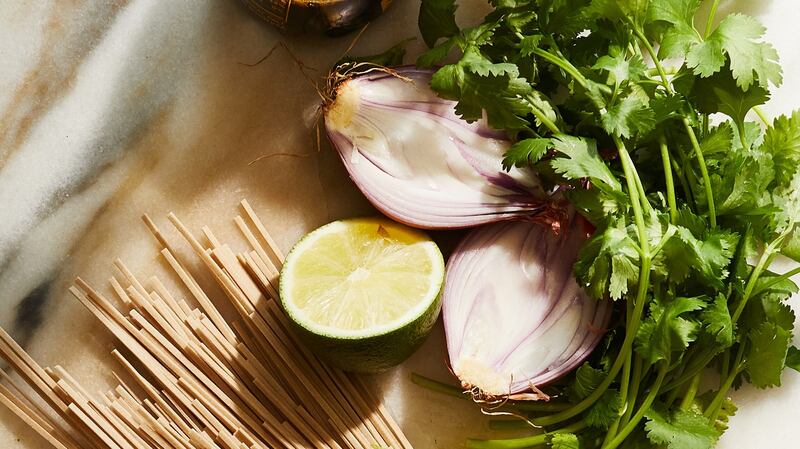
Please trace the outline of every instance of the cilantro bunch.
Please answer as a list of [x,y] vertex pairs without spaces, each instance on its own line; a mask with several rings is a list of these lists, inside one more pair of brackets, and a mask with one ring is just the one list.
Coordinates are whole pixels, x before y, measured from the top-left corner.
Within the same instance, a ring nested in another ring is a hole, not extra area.
[[[555,415],[532,411],[525,418],[548,431],[545,435],[517,440],[469,440],[468,447],[527,447],[545,443],[555,448],[666,447],[670,449],[703,449],[713,447],[736,409],[727,395],[745,382],[760,388],[779,386],[783,368],[800,366],[800,351],[791,345],[795,315],[785,300],[798,289],[789,277],[800,270],[778,275],[769,268],[779,254],[800,261],[800,111],[768,122],[756,107],[768,101],[770,88],[783,81],[776,50],[762,39],[764,27],[747,15],[731,14],[714,26],[718,0],[713,1],[710,17],[699,27],[695,22],[700,0],[491,0],[494,9],[479,26],[459,30],[454,18],[455,0],[423,0],[418,23],[429,50],[416,61],[421,66],[435,66],[455,53],[457,62],[439,67],[431,86],[440,96],[458,101],[457,112],[468,121],[486,117],[492,126],[506,130],[517,141],[505,155],[504,166],[532,166],[552,188],[564,192],[572,204],[597,228],[574,267],[576,278],[596,300],[618,300],[619,324],[609,331],[606,344],[555,394],[569,402]],[[747,121],[754,109],[762,123]],[[714,384],[710,391],[700,391],[700,385]]]

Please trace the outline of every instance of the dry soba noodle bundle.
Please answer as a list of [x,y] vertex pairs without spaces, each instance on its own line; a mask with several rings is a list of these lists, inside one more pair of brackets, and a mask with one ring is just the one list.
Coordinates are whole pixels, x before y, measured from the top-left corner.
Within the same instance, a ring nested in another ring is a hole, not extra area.
[[[112,332],[125,350],[112,352],[125,374],[116,375],[120,385],[102,397],[93,398],[62,367],[42,368],[0,328],[0,354],[28,386],[16,386],[10,377],[1,371],[5,383],[0,383],[0,401],[56,448],[168,449],[327,448],[335,449],[412,448],[385,408],[359,378],[327,366],[310,353],[295,337],[276,301],[276,287],[283,256],[247,202],[241,202],[247,221],[240,216],[234,220],[252,249],[236,255],[227,244],[221,244],[208,228],[202,229],[211,247],[206,247],[173,215],[168,216],[226,294],[227,302],[217,303],[201,288],[152,221],[144,216],[147,225],[162,247],[161,254],[193,298],[188,301],[171,292],[156,277],[141,283],[120,260],[115,263],[122,276],[110,281],[117,298],[111,301],[81,279],[69,290]],[[232,306],[240,318],[230,324],[222,316],[219,308]]]

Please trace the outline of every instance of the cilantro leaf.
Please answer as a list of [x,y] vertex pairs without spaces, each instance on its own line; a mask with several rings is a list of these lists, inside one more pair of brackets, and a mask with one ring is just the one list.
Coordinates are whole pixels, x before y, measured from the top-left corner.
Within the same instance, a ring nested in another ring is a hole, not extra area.
[[593,0],[586,12],[591,17],[600,18],[615,21],[623,21],[630,19],[634,24],[641,25],[646,21],[648,13],[649,0]]
[[694,73],[704,78],[709,77],[718,72],[724,66],[726,61],[722,46],[719,40],[709,39],[710,40],[696,42],[690,48],[686,56],[686,63],[688,67],[694,69]]
[[590,27],[592,22],[591,18],[587,16],[586,9],[590,2],[589,0],[536,0],[536,3],[539,8],[538,13],[540,19],[539,24],[541,30],[554,35],[575,38],[581,32]]
[[800,351],[797,347],[793,345],[789,347],[785,363],[786,367],[790,368],[796,371],[800,372]]
[[455,38],[450,38],[442,43],[424,52],[417,58],[416,65],[420,67],[427,68],[432,67],[439,63],[446,58],[451,50],[457,43]]
[[552,139],[542,138],[531,138],[522,140],[513,144],[505,154],[502,162],[504,170],[510,170],[513,166],[520,167],[534,164],[542,158],[552,146]]
[[575,188],[566,191],[566,196],[570,202],[576,209],[580,211],[581,215],[593,224],[602,228],[606,227],[602,224],[619,215],[621,211],[627,208],[626,199],[617,194],[610,193],[596,188]]
[[433,47],[440,38],[453,36],[459,33],[459,29],[455,21],[455,12],[457,7],[454,0],[422,0],[420,7],[418,21],[418,25],[424,41],[429,47]]
[[761,153],[753,153],[749,155],[735,154],[728,154],[721,174],[715,174],[711,181],[718,199],[718,211],[719,215],[742,212],[751,213],[763,204],[764,194],[774,177],[773,162],[771,156]]
[[693,19],[700,4],[700,0],[665,0],[667,1],[651,2],[649,12],[649,22],[664,22],[671,25],[664,32],[659,50],[659,57],[663,59],[685,55],[692,47],[701,41],[701,37],[694,27]]
[[490,126],[501,129],[518,129],[527,127],[527,122],[519,116],[526,116],[530,109],[530,103],[523,98],[531,94],[532,88],[526,80],[518,77],[516,71],[511,69],[510,65],[495,65],[486,61],[472,49],[473,57],[443,67],[433,74],[431,81],[431,88],[445,98],[458,100],[456,111],[466,121],[474,121],[482,118],[485,109]]
[[738,13],[733,13],[724,18],[717,28],[709,37],[708,41],[716,42],[720,47],[726,51],[730,59],[730,66],[737,85],[746,92],[755,83],[762,88],[767,88],[769,81],[778,87],[782,81],[782,70],[778,62],[778,54],[772,45],[759,41],[765,32],[765,28],[754,18]]
[[[755,122],[749,122],[745,121],[742,128],[744,132],[744,139],[740,138],[740,128],[734,127],[732,129],[734,136],[732,149],[737,152],[741,152],[742,149],[746,153],[751,150],[760,146],[763,141],[763,132],[760,124]],[[744,140],[744,145],[741,141]]]
[[771,155],[775,166],[775,170],[776,180],[779,185],[784,185],[788,183],[797,171],[800,164],[800,110],[793,113],[790,117],[783,115],[775,119],[772,125],[767,128],[761,150]]
[[662,2],[670,5],[658,7],[655,18],[673,23],[674,27],[666,32],[661,52],[662,57],[672,57],[686,53],[686,65],[702,78],[710,77],[721,70],[728,62],[735,84],[743,91],[748,91],[754,84],[765,90],[771,83],[779,87],[782,81],[782,70],[779,65],[777,52],[771,44],[759,41],[766,30],[757,20],[744,14],[736,13],[726,16],[708,38],[703,40],[686,18],[694,2]]
[[[561,119],[549,99],[545,95],[538,91],[535,90],[530,93],[528,97],[531,107],[535,108],[549,120],[554,123],[558,123]],[[542,126],[542,123],[536,115],[533,120],[537,126]]]
[[785,365],[791,337],[789,332],[776,324],[769,322],[764,322],[748,334],[748,349],[746,355],[747,360],[746,364],[745,375],[749,382],[758,388],[766,388],[781,385],[780,377]]
[[463,65],[469,71],[482,77],[490,77],[488,76],[500,77],[506,75],[516,77],[519,73],[517,65],[509,63],[494,63],[480,52],[475,46],[469,46],[464,52],[462,59],[459,64]]
[[550,448],[555,449],[581,449],[580,442],[576,434],[569,433],[555,433],[547,436],[547,443]]
[[664,246],[664,252],[670,260],[680,260],[684,263],[672,265],[669,275],[674,281],[682,281],[692,273],[696,274],[699,279],[717,288],[721,288],[724,280],[728,274],[727,268],[732,257],[738,241],[738,236],[730,232],[717,229],[709,232],[705,237],[698,238],[688,229],[678,225],[676,233]]
[[467,47],[472,46],[477,46],[479,47],[490,43],[496,31],[500,24],[497,22],[490,21],[480,25],[462,30],[461,37],[462,49],[466,50]]
[[610,47],[609,54],[599,58],[592,69],[606,71],[609,77],[608,84],[619,87],[624,82],[629,81],[637,81],[644,76],[647,68],[642,58],[638,55],[627,59],[625,53],[618,47]]
[[791,233],[795,228],[796,224],[800,218],[800,171],[793,176],[790,182],[783,186],[776,188],[772,195],[772,205],[775,209],[771,218],[770,225],[775,235],[779,235],[785,233]]
[[785,295],[773,293],[761,296],[761,304],[764,314],[766,320],[776,324],[779,327],[789,332],[794,330],[795,314],[792,308],[785,302],[785,298],[792,293],[788,293]]
[[[620,393],[613,389],[609,389],[603,395],[588,411],[585,419],[590,426],[601,429],[606,429],[618,418],[622,403]],[[571,384],[567,387],[566,392],[570,401],[577,402],[585,398],[594,392],[607,375],[606,371],[594,368],[589,363],[585,363],[576,370],[574,379]]]
[[[728,428],[729,420],[737,413],[738,408],[730,398],[725,398],[722,402],[716,421],[714,422],[714,426],[720,434],[725,432]],[[707,409],[715,397],[717,392],[713,390],[710,390],[705,393],[696,397],[692,409],[698,413],[702,414],[703,410]]]
[[700,0],[664,0],[666,1],[651,2],[649,10],[649,21],[664,21],[674,25],[685,24],[690,25],[700,5]]
[[621,184],[598,154],[595,141],[590,139],[583,139],[565,135],[557,135],[552,141],[554,149],[561,155],[566,156],[553,159],[550,164],[556,172],[571,180],[587,178],[600,188],[616,192],[621,191]]
[[597,233],[583,246],[578,260],[575,264],[574,270],[580,283],[592,297],[599,299],[609,296],[614,300],[621,299],[637,281],[639,276],[638,267],[639,255],[637,247],[622,220],[615,220],[602,232]]
[[587,362],[579,367],[575,372],[575,377],[573,381],[566,390],[567,395],[570,401],[577,402],[583,399],[593,392],[606,376],[605,371],[594,368]]
[[720,434],[702,414],[689,410],[679,410],[670,415],[661,407],[651,407],[645,415],[648,419],[645,425],[647,436],[654,445],[665,445],[669,449],[713,449]]
[[715,428],[720,432],[725,432],[728,428],[728,424],[731,417],[735,416],[739,408],[733,402],[730,398],[726,398],[723,402],[716,420],[714,424]]
[[523,37],[520,42],[520,56],[526,57],[532,55],[534,51],[538,48],[539,44],[544,36],[539,34],[536,34]]
[[729,348],[733,343],[733,327],[731,315],[728,306],[726,296],[720,293],[709,306],[701,315],[702,321],[707,332],[714,337],[717,343],[723,348]]
[[739,326],[744,329],[756,329],[764,323],[769,322],[789,332],[794,329],[795,314],[791,307],[785,301],[792,293],[767,293],[751,299],[746,308],[747,313],[742,316]]
[[649,106],[649,99],[647,95],[641,88],[635,87],[627,90],[620,100],[610,107],[602,117],[602,125],[609,134],[625,138],[629,138],[635,133],[645,133],[653,128],[655,123],[655,116],[653,111]]
[[609,428],[616,420],[619,417],[622,406],[622,400],[619,391],[612,389],[608,389],[603,395],[588,411],[585,416],[586,423],[592,427],[605,430]]
[[707,114],[719,112],[726,114],[734,120],[738,128],[743,128],[745,115],[754,107],[765,103],[770,98],[767,90],[759,85],[753,86],[745,91],[737,84],[730,70],[724,70],[710,77],[698,79],[695,83],[692,93],[700,111]]
[[733,143],[733,131],[729,122],[725,122],[711,129],[703,138],[699,144],[704,154],[711,164],[729,157]]
[[793,232],[787,237],[787,241],[781,249],[781,253],[785,256],[790,258],[796,261],[800,261],[800,228],[795,228]]
[[[701,42],[697,32],[693,26],[689,23],[680,22],[669,28],[664,34],[658,54],[659,58],[666,59],[676,57],[685,57],[694,46]],[[693,64],[688,67],[694,68]]]
[[699,321],[683,316],[688,313],[704,309],[707,305],[702,298],[690,298],[678,297],[663,303],[656,301],[652,302],[650,314],[640,327],[636,335],[637,351],[643,358],[651,363],[655,363],[660,360],[671,360],[673,351],[682,351],[696,338],[700,325]]
[[687,229],[694,235],[701,236],[707,232],[708,226],[704,218],[692,212],[692,210],[685,206],[682,206],[679,210],[674,224]]
[[681,117],[681,111],[687,104],[687,102],[683,95],[679,94],[668,95],[662,94],[658,91],[655,97],[650,99],[649,106],[653,113],[653,126],[657,125],[669,119]]

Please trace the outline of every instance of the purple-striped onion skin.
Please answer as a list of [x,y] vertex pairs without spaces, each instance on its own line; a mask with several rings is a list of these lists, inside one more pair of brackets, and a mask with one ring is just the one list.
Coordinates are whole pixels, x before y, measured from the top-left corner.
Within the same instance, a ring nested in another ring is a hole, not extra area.
[[460,379],[463,387],[488,396],[506,396],[529,391],[553,381],[566,374],[584,361],[600,341],[611,314],[610,301],[597,301],[588,297],[573,278],[572,269],[580,247],[587,237],[580,218],[572,220],[565,233],[556,236],[549,227],[526,221],[496,223],[472,231],[459,246],[448,261],[443,300],[443,315],[449,356],[452,370]]
[[501,161],[511,143],[503,133],[492,129],[483,121],[469,123],[456,116],[454,102],[439,98],[429,87],[432,71],[410,67],[399,67],[395,73],[374,72],[355,77],[341,83],[336,90],[335,100],[324,108],[326,131],[354,182],[375,207],[391,218],[414,227],[430,229],[462,228],[534,214],[541,208],[546,197],[535,175],[527,169],[513,169],[508,173],[503,171]]

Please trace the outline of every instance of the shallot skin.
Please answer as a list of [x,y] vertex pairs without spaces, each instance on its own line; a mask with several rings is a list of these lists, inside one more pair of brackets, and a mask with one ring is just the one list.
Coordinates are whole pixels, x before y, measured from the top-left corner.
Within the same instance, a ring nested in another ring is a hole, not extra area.
[[476,229],[465,238],[448,261],[443,300],[443,314],[448,352],[452,369],[465,388],[477,391],[484,395],[501,397],[534,390],[565,375],[585,360],[601,340],[611,314],[611,301],[594,301],[580,288],[571,271],[585,236],[580,220],[574,220],[565,233],[556,236],[549,227],[526,221],[497,223]]
[[459,118],[455,111],[455,102],[439,98],[429,87],[432,71],[408,66],[387,71],[377,71],[346,79],[335,89],[335,99],[324,107],[325,125],[330,140],[338,152],[352,180],[375,207],[391,218],[414,227],[426,229],[450,229],[470,227],[493,222],[534,215],[544,206],[547,197],[533,172],[527,169],[514,168],[507,173],[502,170],[502,157],[512,144],[504,134],[491,128],[482,120],[470,123]]

